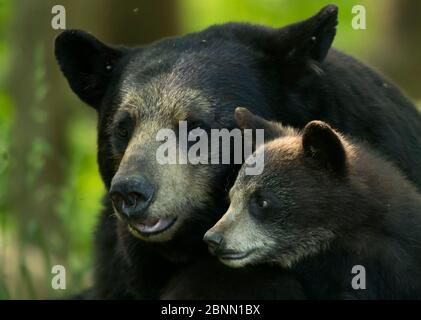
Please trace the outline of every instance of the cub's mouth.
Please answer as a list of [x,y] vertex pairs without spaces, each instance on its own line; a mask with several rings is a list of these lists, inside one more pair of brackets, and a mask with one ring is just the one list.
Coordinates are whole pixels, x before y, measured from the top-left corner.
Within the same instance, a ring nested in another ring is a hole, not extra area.
[[177,217],[173,217],[171,218],[148,218],[144,219],[134,222],[130,222],[128,225],[129,230],[133,235],[142,239],[153,237],[162,234],[172,228],[175,224],[177,220]]
[[217,254],[217,256],[221,263],[222,263],[229,267],[234,268],[241,268],[245,266],[253,263],[255,250],[250,250],[245,252],[226,250],[227,251],[222,251]]

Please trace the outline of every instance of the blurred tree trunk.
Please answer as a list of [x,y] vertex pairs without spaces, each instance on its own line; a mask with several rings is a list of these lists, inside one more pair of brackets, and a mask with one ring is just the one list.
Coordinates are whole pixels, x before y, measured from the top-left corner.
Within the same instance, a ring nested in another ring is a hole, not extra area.
[[[12,64],[10,78],[10,91],[15,107],[14,137],[12,154],[14,159],[11,186],[11,205],[15,208],[14,213],[20,221],[21,235],[31,236],[42,232],[60,232],[63,236],[55,211],[54,205],[59,197],[59,188],[64,182],[66,151],[66,127],[71,111],[61,99],[64,92],[63,87],[57,85],[58,74],[54,66],[51,39],[54,34],[50,24],[51,16],[51,2],[47,1],[38,2],[27,0],[14,2],[15,19],[12,28]],[[27,241],[34,241],[33,237]]]
[[387,5],[383,30],[381,36],[385,39],[384,46],[380,48],[377,55],[381,61],[381,65],[389,76],[406,91],[408,95],[415,99],[421,99],[421,83],[420,85],[421,65],[420,61],[421,53],[421,20],[420,16],[421,10],[421,1],[417,0],[390,0],[384,5]]
[[[96,16],[91,17],[94,19],[85,19],[82,22],[79,15],[75,14],[76,22],[74,26],[89,31],[103,41],[110,43],[118,44],[131,45],[130,46],[149,43],[163,37],[174,35],[178,34],[177,11],[177,0],[126,0],[123,2],[116,0],[97,0],[93,1],[84,1],[82,9],[96,7]],[[97,22],[92,24],[93,20]],[[73,25],[68,26],[73,27]]]
[[77,233],[69,236],[67,227],[62,222],[58,208],[69,170],[70,154],[67,132],[69,123],[81,115],[94,117],[94,112],[86,107],[82,110],[80,101],[70,92],[70,88],[60,72],[53,53],[54,39],[62,30],[52,30],[51,23],[52,16],[51,9],[56,4],[64,5],[66,12],[66,27],[82,29],[90,32],[105,42],[129,45],[144,44],[162,37],[177,33],[176,1],[160,0],[156,1],[142,0],[97,0],[85,1],[81,0],[45,1],[22,0],[14,2],[14,19],[11,30],[11,51],[13,55],[9,85],[12,99],[15,106],[15,118],[13,140],[11,154],[13,160],[9,194],[9,204],[18,223],[21,240],[39,247],[46,257],[48,264],[51,255],[58,259],[65,257],[68,250],[66,238],[70,236],[77,237]]

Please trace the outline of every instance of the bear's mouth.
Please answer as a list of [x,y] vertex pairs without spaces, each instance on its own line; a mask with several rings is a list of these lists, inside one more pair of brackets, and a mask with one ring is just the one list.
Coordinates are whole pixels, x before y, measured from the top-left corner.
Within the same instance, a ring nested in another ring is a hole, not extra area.
[[224,260],[241,260],[247,258],[254,250],[247,251],[245,252],[241,252],[230,250],[223,250],[225,251],[218,252],[217,256],[218,254],[219,259]]
[[141,235],[139,236],[146,237],[156,235],[164,232],[173,226],[177,219],[177,217],[172,218],[150,218],[141,220],[136,222],[129,225],[129,230],[136,235]]

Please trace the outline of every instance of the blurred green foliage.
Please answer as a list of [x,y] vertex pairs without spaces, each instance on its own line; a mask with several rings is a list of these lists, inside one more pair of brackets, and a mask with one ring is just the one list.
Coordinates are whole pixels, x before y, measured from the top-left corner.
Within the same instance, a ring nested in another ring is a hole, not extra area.
[[10,137],[10,130],[13,124],[13,108],[9,97],[5,89],[5,80],[7,68],[8,51],[8,47],[5,40],[6,38],[6,27],[9,23],[10,3],[2,1],[4,2],[0,2],[0,299],[12,297],[4,280],[4,264],[5,266],[4,254],[2,254],[2,248],[5,248],[7,244],[6,235],[12,227],[7,217],[6,212],[5,200],[7,187],[8,175],[8,169],[9,157],[8,153]]
[[[65,183],[60,187],[59,194],[54,203],[47,204],[56,212],[59,223],[65,231],[62,237],[52,232],[42,233],[40,224],[45,222],[33,216],[23,227],[14,215],[14,207],[6,198],[11,183],[25,183],[33,187],[35,192],[47,192],[36,187],[46,156],[56,151],[40,137],[34,135],[31,148],[26,154],[29,169],[25,174],[26,182],[13,181],[10,170],[14,162],[9,153],[14,140],[12,135],[15,119],[15,111],[7,85],[8,68],[13,54],[10,50],[10,36],[7,32],[14,16],[11,0],[0,0],[0,299],[15,298],[39,298],[54,297],[77,292],[90,284],[92,260],[92,241],[95,222],[101,207],[100,200],[104,190],[98,172],[96,161],[96,121],[93,110],[86,108],[75,113],[65,130],[69,150],[67,158],[58,157],[58,161],[63,161],[65,172]],[[305,18],[313,14],[326,4],[334,2],[340,6],[340,21],[335,46],[364,59],[377,44],[379,36],[378,19],[381,13],[378,8],[380,1],[358,1],[346,0],[340,1],[306,0],[297,1],[287,0],[179,0],[178,14],[181,34],[199,30],[212,24],[230,21],[244,21],[279,26]],[[35,67],[35,104],[43,98],[50,89],[45,84],[46,74],[42,59],[38,59],[39,51],[34,51]],[[54,263],[66,265],[69,289],[64,293],[50,289],[51,267]],[[354,4],[365,4],[368,14],[368,29],[364,32],[353,30],[350,22],[352,18],[351,9]],[[44,123],[46,118],[42,108],[31,107],[32,116],[38,123]],[[51,253],[55,249],[64,247],[68,249],[59,259]],[[50,23],[50,21],[37,21],[37,16],[33,16],[36,23]]]
[[[184,0],[180,2],[181,8],[180,12],[181,16],[180,21],[182,25],[182,30],[189,31],[196,31],[211,25],[230,21],[249,22],[268,25],[275,27],[280,27],[289,23],[293,23],[306,18],[314,14],[324,6],[333,3],[339,5],[339,24],[337,36],[335,40],[334,46],[352,53],[362,54],[367,53],[372,47],[376,45],[376,36],[378,21],[378,15],[382,13],[379,7],[380,1],[354,0],[341,0],[337,1],[327,0],[300,0],[296,1],[286,0],[232,0],[228,1],[220,0],[203,0],[199,1],[191,0]],[[363,5],[366,7],[368,24],[367,29],[362,32],[352,29],[351,23],[352,17],[352,7],[355,5]]]
[[[11,153],[15,138],[13,134],[15,111],[9,90],[8,76],[13,53],[11,49],[11,36],[7,31],[11,29],[13,14],[13,1],[0,0],[0,7],[0,299],[17,298],[38,298],[55,297],[75,293],[88,286],[92,261],[92,236],[97,215],[101,209],[100,199],[103,194],[103,186],[99,176],[96,161],[96,125],[94,117],[85,117],[83,112],[76,113],[69,126],[64,128],[70,156],[65,159],[57,157],[65,162],[65,183],[60,187],[59,194],[55,202],[50,204],[66,234],[71,234],[76,236],[59,238],[54,232],[46,233],[47,225],[42,228],[41,224],[47,224],[39,218],[31,215],[22,226],[22,221],[17,218],[16,209],[7,197],[12,184],[25,184],[33,188],[33,192],[41,201],[48,189],[37,189],[37,182],[42,172],[46,157],[56,151],[40,136],[33,135],[31,147],[27,150],[25,162],[27,166],[23,181],[14,181],[11,173],[14,163]],[[46,68],[43,58],[43,47],[38,47],[34,52],[35,67],[33,80],[35,89],[33,102],[28,110],[36,123],[48,126],[46,111],[41,104],[49,89],[46,85]],[[51,289],[51,267],[55,264],[65,265],[67,281],[72,283],[68,291],[62,292]],[[52,253],[57,246],[69,248],[58,261]],[[37,22],[50,24],[48,20]],[[21,201],[25,201],[24,194]]]

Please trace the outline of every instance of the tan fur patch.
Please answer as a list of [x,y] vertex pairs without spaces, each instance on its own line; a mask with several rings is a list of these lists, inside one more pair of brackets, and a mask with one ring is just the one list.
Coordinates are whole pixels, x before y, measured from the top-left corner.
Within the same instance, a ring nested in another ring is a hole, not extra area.
[[310,256],[315,255],[325,250],[329,247],[330,241],[334,238],[334,234],[332,231],[323,228],[319,228],[311,230],[300,230],[298,234],[293,234],[288,231],[283,240],[295,244],[284,251],[286,252],[272,261],[278,264],[285,268],[291,268],[295,264],[304,258]]
[[132,88],[124,90],[120,109],[130,113],[136,119],[134,133],[119,164],[119,170],[118,174],[122,174],[137,162],[142,163],[147,163],[147,170],[138,173],[146,176],[155,186],[155,197],[148,209],[148,217],[155,218],[165,218],[177,216],[177,221],[170,229],[154,236],[144,237],[137,233],[135,235],[147,241],[165,241],[171,238],[188,214],[190,209],[200,209],[210,202],[211,181],[212,173],[211,167],[206,165],[178,164],[159,164],[156,159],[156,151],[161,142],[155,140],[159,129],[170,129],[174,130],[179,121],[188,120],[192,113],[200,119],[213,119],[212,109],[208,100],[199,90],[181,87],[172,74],[162,75],[150,83],[145,84],[141,91]]

